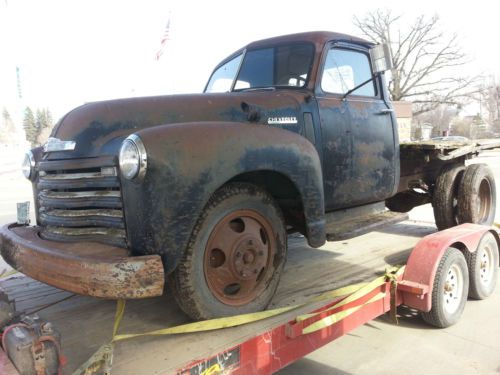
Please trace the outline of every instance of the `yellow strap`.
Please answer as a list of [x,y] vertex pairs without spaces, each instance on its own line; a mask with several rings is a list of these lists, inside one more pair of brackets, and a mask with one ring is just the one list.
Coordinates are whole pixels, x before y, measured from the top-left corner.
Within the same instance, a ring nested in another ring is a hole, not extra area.
[[397,315],[397,294],[398,280],[400,276],[404,273],[406,266],[403,266],[398,269],[394,270],[394,268],[390,270],[386,270],[386,274],[388,279],[391,283],[390,288],[390,317],[393,323],[397,325],[399,323]]
[[[244,314],[233,316],[213,319],[185,324],[173,327],[137,334],[123,334],[114,336],[113,342],[141,336],[147,336],[164,335],[199,332],[214,330],[225,328],[233,327],[273,317],[306,305],[312,302],[317,302],[334,298],[350,294],[365,288],[370,284],[365,283],[361,283],[337,289],[333,291],[327,292],[310,300],[303,304],[280,308],[253,313]],[[118,310],[122,308],[121,305],[117,307],[117,316],[119,315]],[[125,303],[122,299],[124,308]]]
[[204,370],[201,374],[202,375],[213,375],[218,374],[222,372],[222,368],[221,368],[220,364],[217,363],[212,366]]
[[108,367],[106,363],[110,363],[113,355],[113,348],[112,344],[105,344],[100,347],[92,356],[77,369],[73,373],[73,375],[90,375],[96,373],[103,368]]
[[299,307],[297,306],[292,306],[277,309],[228,317],[213,319],[190,323],[168,328],[156,330],[148,332],[135,334],[125,334],[117,335],[113,338],[113,342],[136,337],[146,336],[165,335],[185,333],[189,333],[207,331],[237,326],[253,322],[275,316]]
[[115,338],[117,334],[118,329],[124,314],[125,306],[125,301],[124,299],[120,299],[118,300],[117,301],[117,305],[115,315],[113,330],[113,338]]
[[[402,273],[401,269],[393,268],[386,270],[386,274],[368,283],[360,283],[341,288],[321,294],[302,304],[265,311],[184,324],[177,326],[143,333],[131,334],[117,334],[125,309],[125,300],[118,300],[113,329],[113,337],[110,344],[103,345],[93,356],[75,371],[72,375],[91,374],[103,366],[110,365],[110,359],[113,353],[113,343],[122,340],[145,336],[167,335],[200,332],[232,327],[254,322],[272,317],[307,305],[311,303],[323,301],[346,295],[350,295],[330,308],[319,313],[305,314],[298,316],[295,320],[300,321],[337,308],[362,297],[384,283],[387,279],[394,280]],[[379,293],[364,304],[353,308],[342,311],[327,317],[304,328],[303,333],[313,332],[334,324],[360,309],[365,305],[385,297],[385,293]]]
[[328,316],[307,326],[303,328],[302,333],[307,334],[312,333],[330,326],[344,319],[359,310],[364,306],[379,300],[384,299],[387,293],[379,293],[368,301],[361,305],[344,310]]
[[18,273],[18,271],[14,269],[7,271],[7,269],[4,269],[0,274],[0,279],[3,279]]
[[333,306],[327,309],[318,312],[306,314],[301,315],[296,318],[297,321],[302,321],[323,313],[336,309],[358,299],[369,293],[379,286],[384,284],[386,280],[386,276],[382,276],[365,285],[355,291],[346,298],[341,301]]

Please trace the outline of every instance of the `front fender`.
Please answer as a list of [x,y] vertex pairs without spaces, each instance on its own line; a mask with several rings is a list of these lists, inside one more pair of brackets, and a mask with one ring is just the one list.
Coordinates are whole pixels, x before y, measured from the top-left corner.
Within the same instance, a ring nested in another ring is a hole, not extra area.
[[167,125],[158,126],[137,132],[146,147],[148,158],[148,169],[143,182],[123,181],[124,208],[129,242],[136,253],[143,254],[160,253],[163,257],[167,273],[172,271],[183,254],[199,215],[213,193],[226,182],[243,173],[262,170],[279,172],[293,182],[302,197],[308,241],[313,246],[320,246],[325,242],[323,185],[320,161],[316,150],[310,142],[298,134],[282,129],[261,125],[210,122]]

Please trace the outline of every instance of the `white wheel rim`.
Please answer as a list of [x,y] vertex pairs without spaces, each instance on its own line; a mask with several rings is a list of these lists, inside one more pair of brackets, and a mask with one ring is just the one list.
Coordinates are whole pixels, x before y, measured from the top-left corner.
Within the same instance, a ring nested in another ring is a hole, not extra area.
[[495,264],[494,263],[494,250],[488,243],[487,245],[480,249],[478,249],[477,259],[479,263],[479,279],[481,284],[486,287],[489,287],[492,281],[493,277]]
[[463,274],[460,268],[457,264],[453,264],[448,270],[444,286],[443,295],[443,303],[446,313],[452,314],[456,312],[460,305],[461,301],[463,297]]

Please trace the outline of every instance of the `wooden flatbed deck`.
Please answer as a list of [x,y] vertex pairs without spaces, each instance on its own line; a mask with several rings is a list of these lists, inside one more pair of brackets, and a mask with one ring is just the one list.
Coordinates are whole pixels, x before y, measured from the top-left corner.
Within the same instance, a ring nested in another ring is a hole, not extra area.
[[[299,304],[322,292],[361,281],[368,281],[383,272],[386,266],[404,263],[411,249],[420,238],[437,230],[433,224],[408,221],[385,228],[382,232],[375,232],[346,241],[331,242],[319,249],[310,249],[302,237],[290,236],[288,260],[276,295],[270,308]],[[15,302],[17,311],[31,312],[44,308],[37,313],[44,319],[53,323],[62,336],[62,348],[69,361],[63,374],[70,374],[111,338],[116,304],[112,301],[101,300],[89,297],[75,296],[22,276],[17,276],[0,282],[0,285]],[[143,337],[117,343],[113,364],[114,374],[138,374],[169,373],[198,358],[206,358],[267,330],[294,318],[299,312],[293,311],[283,315],[239,327],[200,333],[158,337]],[[128,301],[120,329],[120,333],[139,333],[178,325],[190,321],[173,303],[169,303],[168,290],[165,297]],[[310,305],[301,312],[312,310]],[[63,300],[49,307],[42,307]]]

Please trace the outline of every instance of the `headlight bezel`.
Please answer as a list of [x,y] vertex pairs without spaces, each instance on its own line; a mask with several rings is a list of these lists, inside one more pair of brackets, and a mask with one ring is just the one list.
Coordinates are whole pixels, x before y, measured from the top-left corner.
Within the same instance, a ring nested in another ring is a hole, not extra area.
[[[24,177],[31,181],[33,181],[35,176],[35,165],[36,165],[35,161],[34,156],[31,150],[30,150],[25,153],[22,163],[21,168],[22,174],[23,172]],[[26,161],[28,161],[27,165]]]
[[[147,153],[144,145],[142,141],[139,136],[135,134],[130,134],[122,143],[119,153],[119,160],[120,172],[123,177],[128,180],[142,180],[146,174],[147,166]],[[137,157],[137,166],[135,171],[133,174],[125,173],[124,168],[123,156],[125,152],[125,147],[129,147],[130,144],[135,150]]]

